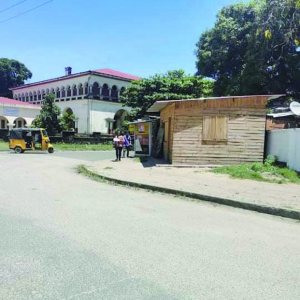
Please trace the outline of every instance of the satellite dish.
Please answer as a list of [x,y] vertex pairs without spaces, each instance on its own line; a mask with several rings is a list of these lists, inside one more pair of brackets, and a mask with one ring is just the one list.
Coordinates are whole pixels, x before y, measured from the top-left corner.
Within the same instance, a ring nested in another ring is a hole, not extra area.
[[294,101],[294,103],[293,101],[290,105],[290,109],[295,115],[300,116],[300,103]]

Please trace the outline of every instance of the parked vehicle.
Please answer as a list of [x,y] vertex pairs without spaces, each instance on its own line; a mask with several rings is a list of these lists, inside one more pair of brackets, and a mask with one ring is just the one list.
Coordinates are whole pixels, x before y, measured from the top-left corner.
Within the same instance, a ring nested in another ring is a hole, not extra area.
[[22,153],[25,151],[32,151],[36,150],[43,151],[47,151],[52,154],[54,151],[53,145],[51,144],[47,133],[45,129],[41,128],[18,128],[16,129],[12,129],[9,134],[9,148],[14,150],[16,154],[17,153]]

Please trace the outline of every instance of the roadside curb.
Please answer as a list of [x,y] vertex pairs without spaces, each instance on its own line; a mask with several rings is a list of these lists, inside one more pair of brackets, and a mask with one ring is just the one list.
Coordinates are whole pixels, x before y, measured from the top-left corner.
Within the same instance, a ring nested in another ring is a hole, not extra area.
[[101,175],[92,171],[86,166],[82,165],[82,168],[91,175],[103,180],[115,183],[120,185],[127,186],[144,189],[173,195],[182,196],[198,200],[224,205],[234,207],[266,214],[288,218],[296,220],[300,220],[300,212],[298,211],[291,210],[280,208],[266,206],[244,202],[239,201],[225,198],[210,196],[197,193],[193,193],[174,189],[161,187],[129,181],[114,178]]

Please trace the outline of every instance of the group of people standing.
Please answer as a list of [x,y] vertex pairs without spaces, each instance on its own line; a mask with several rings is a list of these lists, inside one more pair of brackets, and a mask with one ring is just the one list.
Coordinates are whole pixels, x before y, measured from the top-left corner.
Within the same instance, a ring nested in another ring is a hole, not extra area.
[[116,150],[116,161],[121,161],[122,153],[123,150],[123,158],[125,158],[125,154],[127,153],[127,157],[129,157],[129,153],[132,147],[132,140],[130,135],[129,132],[126,132],[126,134],[122,134],[119,130],[113,140],[114,147]]

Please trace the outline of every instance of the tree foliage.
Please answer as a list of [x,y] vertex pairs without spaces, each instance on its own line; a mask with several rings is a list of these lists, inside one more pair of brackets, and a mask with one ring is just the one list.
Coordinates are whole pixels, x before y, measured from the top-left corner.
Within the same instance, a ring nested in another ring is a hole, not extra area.
[[263,40],[266,47],[265,56],[266,65],[268,72],[269,86],[269,90],[274,93],[279,93],[284,92],[298,98],[300,93],[300,54],[299,50],[300,40],[300,0],[267,0],[263,10],[262,10],[258,20],[260,33],[260,39]]
[[167,100],[188,99],[211,96],[213,88],[213,80],[205,79],[201,76],[194,76],[185,74],[185,72],[181,70],[177,70],[173,71],[170,71],[165,74],[157,74],[149,78],[141,79],[137,81],[133,81],[129,87],[128,86],[122,98],[125,102],[125,105],[134,108],[131,114],[132,118],[138,118],[144,116],[153,103],[159,100]]
[[63,130],[70,130],[74,128],[74,121],[76,117],[74,113],[70,114],[67,112],[65,112],[61,117],[60,121],[61,127],[62,125]]
[[5,58],[0,58],[0,96],[7,97],[11,97],[12,95],[10,91],[9,92],[9,88],[17,87],[23,84],[24,84],[24,82],[32,77],[32,73],[28,70],[24,64],[16,60],[12,60]]
[[52,135],[62,131],[62,127],[60,117],[61,111],[59,107],[55,104],[54,99],[55,98],[54,94],[49,94],[45,96],[45,99],[40,113],[37,117],[35,121],[35,127],[40,128],[45,128],[48,132],[48,134]]
[[224,7],[218,14],[215,26],[201,35],[196,50],[198,73],[216,79],[214,94],[218,96],[225,95],[237,95],[269,93],[285,93],[299,97],[300,85],[300,53],[297,52],[300,45],[299,31],[300,17],[300,0],[258,0],[245,3],[238,3]]

